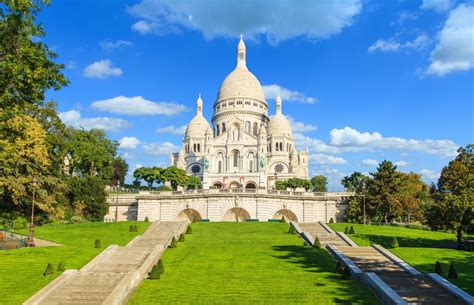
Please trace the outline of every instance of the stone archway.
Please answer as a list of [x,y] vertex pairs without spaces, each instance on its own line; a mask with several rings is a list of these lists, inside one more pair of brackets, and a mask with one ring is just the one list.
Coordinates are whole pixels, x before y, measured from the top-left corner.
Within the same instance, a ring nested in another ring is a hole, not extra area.
[[223,221],[232,222],[243,222],[247,219],[250,219],[250,215],[249,212],[242,208],[231,208],[226,212],[224,216]]
[[190,208],[188,208],[183,210],[178,214],[178,218],[182,220],[186,220],[192,222],[196,220],[201,222],[202,218],[200,214],[197,210]]
[[256,189],[256,184],[253,182],[248,182],[245,186],[246,189]]
[[229,185],[229,189],[236,189],[240,188],[240,184],[237,182],[236,181],[232,181]]
[[281,209],[274,214],[273,219],[280,219],[284,218],[286,222],[293,221],[298,221],[297,217],[291,210],[287,209]]
[[223,184],[220,182],[214,182],[211,187],[213,189],[219,189],[223,188]]

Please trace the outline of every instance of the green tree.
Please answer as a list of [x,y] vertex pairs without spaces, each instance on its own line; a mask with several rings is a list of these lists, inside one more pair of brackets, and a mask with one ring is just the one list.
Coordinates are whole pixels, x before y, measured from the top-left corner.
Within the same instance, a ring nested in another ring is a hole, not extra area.
[[361,173],[356,171],[357,172],[353,172],[350,176],[345,176],[341,181],[341,183],[344,187],[346,191],[354,192],[357,194],[363,194],[366,192],[366,188],[368,183],[370,179],[370,177],[366,176]]
[[187,189],[197,189],[202,187],[201,179],[199,177],[195,176],[188,176]]
[[162,181],[170,182],[171,186],[173,190],[177,190],[178,186],[185,187],[186,187],[188,182],[189,178],[185,171],[174,166],[170,166],[163,171],[162,177]]
[[286,190],[287,188],[287,183],[286,185],[287,181],[285,180],[277,180],[275,183],[275,188],[278,190]]
[[314,192],[327,192],[327,179],[325,176],[319,175],[315,175],[311,180],[311,185]]
[[111,186],[117,187],[119,186],[123,186],[124,184],[125,177],[127,173],[128,169],[128,165],[126,161],[119,157],[117,157],[112,160],[112,165],[113,171],[111,181]]
[[84,217],[89,220],[94,221],[102,221],[104,216],[108,212],[107,195],[105,188],[106,184],[99,178],[95,176],[90,176],[80,177],[74,176],[76,177],[69,177],[67,181],[69,188],[67,196],[72,205],[76,206],[79,204],[83,206],[82,211]]
[[151,189],[154,182],[160,183],[163,181],[162,178],[163,171],[161,168],[155,167],[142,167],[135,170],[133,176],[138,180],[144,180],[148,185],[149,189]]

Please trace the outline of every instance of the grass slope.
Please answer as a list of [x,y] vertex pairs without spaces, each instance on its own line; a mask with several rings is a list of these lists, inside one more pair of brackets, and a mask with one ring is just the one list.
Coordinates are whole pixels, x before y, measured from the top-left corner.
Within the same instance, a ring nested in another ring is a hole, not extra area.
[[[346,226],[353,226],[356,234],[349,235],[359,246],[370,246],[371,243],[377,243],[389,249],[398,256],[406,261],[421,271],[426,272],[434,272],[434,267],[437,260],[443,264],[444,276],[447,276],[450,263],[454,263],[459,276],[459,279],[448,279],[460,288],[474,295],[474,252],[459,251],[452,249],[433,248],[436,244],[448,243],[456,240],[455,235],[450,233],[405,228],[401,227],[389,226],[366,225],[345,223],[335,223],[330,225],[334,230],[343,232]],[[400,247],[395,249],[390,249],[393,237],[397,237]]]
[[192,223],[193,235],[186,235],[186,240],[175,249],[167,249],[163,258],[165,272],[159,280],[145,280],[131,297],[129,304],[342,304],[373,304],[378,302],[368,289],[356,281],[342,280],[340,275],[334,273],[335,262],[327,251],[302,246],[302,241],[297,236],[287,234],[288,225],[279,223]]
[[[57,242],[66,245],[59,247],[25,248],[10,250],[0,250],[0,304],[20,304],[60,274],[56,269],[59,262],[64,262],[66,269],[79,269],[111,244],[124,245],[137,235],[142,234],[149,224],[142,222],[119,222],[115,223],[91,223],[64,225],[47,225],[35,228],[36,237]],[[49,261],[55,270],[54,275],[42,276]],[[139,232],[129,232],[130,224],[136,224]],[[102,248],[98,249],[94,248],[95,239],[100,239]]]

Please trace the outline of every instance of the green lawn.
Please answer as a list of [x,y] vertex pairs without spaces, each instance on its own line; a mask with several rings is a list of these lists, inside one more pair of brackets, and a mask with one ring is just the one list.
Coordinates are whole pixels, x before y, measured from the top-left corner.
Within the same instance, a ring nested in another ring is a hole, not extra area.
[[445,275],[447,275],[450,262],[454,263],[460,279],[450,280],[457,286],[473,295],[474,293],[474,252],[461,251],[450,249],[434,248],[433,246],[442,243],[452,242],[456,240],[455,234],[449,233],[420,230],[391,226],[385,226],[367,225],[343,223],[335,223],[330,225],[335,231],[344,231],[345,226],[353,226],[356,234],[349,235],[359,246],[368,246],[372,243],[380,244],[385,247],[390,248],[393,237],[397,237],[400,247],[396,249],[389,249],[394,253],[421,271],[426,272],[434,272],[434,265],[437,260],[442,263]]
[[[49,282],[59,275],[59,271],[47,276],[42,275],[48,263],[52,263],[55,269],[59,262],[63,261],[67,269],[79,269],[109,245],[113,244],[124,245],[138,234],[142,234],[149,224],[142,222],[119,222],[115,223],[92,223],[61,225],[46,225],[35,229],[36,237],[57,242],[66,245],[59,247],[25,248],[13,250],[0,250],[0,304],[20,304]],[[130,224],[136,224],[139,232],[129,232]],[[94,248],[95,239],[100,239],[102,248],[98,249]]]
[[129,304],[344,304],[373,304],[378,302],[371,292],[358,282],[351,280],[342,280],[340,275],[334,273],[335,262],[326,250],[318,250],[304,246],[299,236],[286,234],[289,225],[280,223],[192,223],[193,234],[186,236],[186,240],[175,249],[168,249],[163,258],[165,271],[160,280],[145,280],[131,297]]

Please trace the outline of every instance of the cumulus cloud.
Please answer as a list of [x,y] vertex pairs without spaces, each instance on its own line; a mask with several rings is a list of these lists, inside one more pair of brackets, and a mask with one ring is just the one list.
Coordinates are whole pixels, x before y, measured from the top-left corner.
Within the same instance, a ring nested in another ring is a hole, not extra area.
[[291,90],[276,84],[272,84],[268,85],[263,85],[262,87],[264,91],[265,97],[267,99],[275,99],[279,94],[283,101],[306,103],[313,104],[318,101],[315,97],[307,96],[303,93],[295,90]]
[[313,154],[309,155],[309,160],[313,161],[318,165],[339,165],[347,163],[347,161],[343,158],[319,153],[317,154]]
[[95,128],[114,132],[130,127],[130,123],[128,121],[121,119],[106,117],[82,118],[80,112],[75,110],[71,110],[64,112],[60,112],[59,115],[64,124],[78,128],[83,128],[87,130]]
[[408,165],[409,164],[405,161],[401,160],[399,161],[397,161],[392,164],[396,165],[398,167],[404,167]]
[[443,12],[449,10],[449,9],[451,5],[451,0],[423,0],[422,5],[419,7],[422,9],[432,9],[438,12]]
[[295,122],[294,118],[288,115],[286,116],[291,125],[292,129],[293,132],[295,133],[308,132],[317,130],[317,126],[310,124],[306,124],[302,122],[296,121]]
[[399,42],[392,38],[388,40],[380,39],[371,45],[368,49],[368,53],[373,53],[378,51],[381,52],[394,52],[399,51],[403,49],[417,49],[419,50],[425,48],[429,44],[429,40],[428,36],[424,34],[419,34],[415,39],[411,41],[407,41],[403,43]]
[[362,162],[363,165],[366,166],[375,167],[373,166],[378,166],[379,162],[377,160],[369,159],[364,159]]
[[431,53],[430,64],[426,72],[428,74],[442,76],[457,71],[465,71],[474,67],[474,5],[461,4],[451,11],[447,20],[439,34],[436,47]]
[[144,99],[142,96],[128,97],[122,96],[118,96],[113,98],[95,101],[90,105],[95,109],[106,112],[136,116],[145,115],[173,115],[181,113],[187,110],[187,109],[184,105],[171,102],[155,102]]
[[185,125],[178,127],[173,126],[175,125],[169,125],[171,126],[161,127],[155,129],[155,132],[161,134],[167,134],[180,135],[184,135],[185,131],[187,126]]
[[111,51],[115,49],[126,47],[133,46],[133,43],[127,40],[120,40],[112,41],[108,40],[104,40],[99,43],[100,47],[107,51]]
[[178,147],[173,144],[169,142],[162,142],[160,143],[154,143],[144,144],[143,147],[144,152],[150,155],[168,155],[171,153],[179,150],[179,147]]
[[139,145],[142,143],[138,138],[134,137],[123,137],[118,141],[119,143],[119,148],[126,149],[136,149],[138,145]]
[[88,78],[105,79],[109,77],[114,76],[114,77],[122,75],[123,72],[120,68],[114,67],[111,61],[107,59],[103,60],[97,61],[87,66],[83,71],[83,75]]
[[420,172],[422,176],[422,178],[426,180],[427,181],[435,181],[439,179],[440,173],[437,173],[431,170],[426,169],[422,169]]
[[295,37],[305,37],[311,39],[326,38],[341,32],[343,28],[352,25],[355,16],[359,14],[362,8],[361,0],[318,1],[308,0],[299,1],[296,5],[289,1],[251,0],[229,0],[224,4],[218,1],[210,0],[196,1],[174,0],[141,0],[138,4],[128,7],[128,12],[139,20],[132,25],[132,30],[142,34],[152,34],[161,35],[184,30],[192,30],[202,32],[205,37],[210,39],[216,37],[236,37],[241,33],[251,37],[264,36],[268,41],[275,43]]

